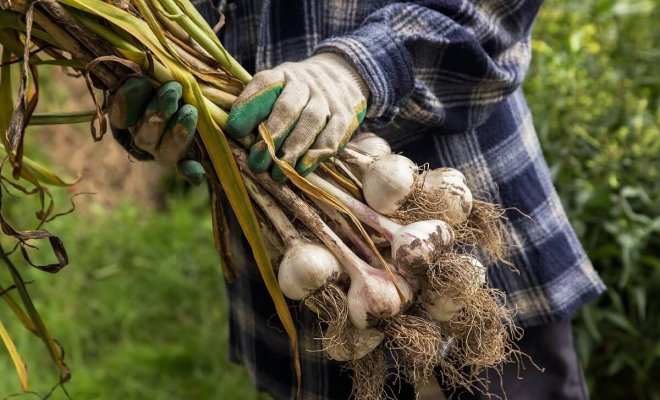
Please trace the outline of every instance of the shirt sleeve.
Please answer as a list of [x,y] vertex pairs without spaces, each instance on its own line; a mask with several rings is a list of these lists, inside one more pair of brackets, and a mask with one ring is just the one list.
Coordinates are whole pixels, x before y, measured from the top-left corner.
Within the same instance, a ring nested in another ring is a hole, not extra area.
[[371,93],[366,117],[380,124],[388,124],[397,115],[430,126],[441,127],[439,131],[448,133],[463,132],[484,123],[494,106],[519,87],[528,67],[531,55],[529,33],[542,0],[437,0],[390,4],[369,14],[357,29],[344,35],[327,39],[318,45],[314,52],[337,52],[349,59],[367,82]]

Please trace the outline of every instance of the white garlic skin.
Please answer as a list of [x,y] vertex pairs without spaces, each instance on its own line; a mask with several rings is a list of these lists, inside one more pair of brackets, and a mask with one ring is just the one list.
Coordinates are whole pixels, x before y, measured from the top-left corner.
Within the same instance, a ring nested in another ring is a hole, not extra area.
[[384,139],[371,132],[365,132],[357,135],[349,141],[349,146],[365,154],[375,157],[389,154],[392,152],[388,142]]
[[279,285],[284,295],[288,298],[294,300],[301,300],[316,290],[327,282],[330,277],[339,275],[342,271],[341,265],[334,255],[323,245],[316,243],[297,242],[288,248],[280,263],[278,274],[278,279]]
[[444,183],[450,184],[461,185],[467,185],[467,181],[464,175],[459,170],[452,168],[438,168],[433,170],[428,171],[425,176],[425,183],[434,186]]
[[472,209],[473,197],[466,180],[465,176],[458,170],[451,168],[440,168],[434,170],[428,171],[424,177],[423,191],[432,191],[440,194],[445,200],[447,208],[444,212],[444,216],[447,221],[452,224],[459,224],[466,221],[470,214]]
[[487,268],[476,258],[468,254],[464,254],[459,257],[468,261],[473,268],[474,275],[477,279],[473,282],[475,283],[474,288],[475,290],[483,287],[486,282]]
[[399,209],[411,193],[417,176],[417,167],[411,160],[403,156],[392,154],[377,157],[370,163],[362,169],[362,173],[363,177],[362,181],[364,197],[369,206],[376,211],[382,214],[388,215],[393,213]]
[[442,322],[450,320],[454,316],[465,306],[449,297],[442,297],[439,294],[429,301],[422,301],[421,303],[424,309],[437,321]]
[[[459,312],[465,306],[461,302],[454,299],[455,295],[450,293],[442,296],[438,293],[434,293],[435,295],[429,300],[420,302],[424,309],[436,320],[441,322],[449,320]],[[463,259],[467,260],[472,268],[475,276],[474,285],[470,290],[474,292],[483,286],[486,282],[486,276],[487,270],[479,260],[472,256],[466,254],[459,256]]]
[[[357,360],[365,356],[376,348],[381,343],[384,338],[384,333],[374,329],[355,329],[354,333],[353,331],[355,342],[348,344],[338,343],[331,346],[326,349],[327,355],[332,359],[338,361],[342,361]],[[328,330],[328,335],[331,335],[332,331]]]
[[[397,289],[390,279],[388,274],[383,270],[378,270],[368,267],[372,269],[367,272],[363,271],[358,274],[351,275],[351,282],[347,297],[349,319],[353,325],[359,329],[367,329],[373,323],[379,319],[392,317],[396,315],[401,311],[405,304],[401,302]],[[406,300],[412,300],[412,291],[401,277],[397,282]]]
[[385,318],[397,315],[401,308],[401,304],[399,300],[398,294],[394,285],[383,279],[375,279],[372,277],[366,277],[367,284],[355,284],[352,282],[348,292],[347,298],[349,314],[349,319],[354,326],[360,329],[367,329],[371,323],[380,318]]
[[427,265],[432,264],[434,256],[437,252],[449,247],[453,241],[453,231],[447,223],[441,220],[428,220],[426,221],[420,221],[409,224],[396,231],[392,239],[392,256],[396,263],[401,268],[408,269],[407,267]]

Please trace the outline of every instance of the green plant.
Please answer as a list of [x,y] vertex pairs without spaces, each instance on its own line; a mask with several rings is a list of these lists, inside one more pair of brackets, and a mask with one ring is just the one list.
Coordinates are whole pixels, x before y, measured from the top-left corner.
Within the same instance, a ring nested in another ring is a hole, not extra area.
[[660,291],[660,190],[657,184],[660,174],[660,119],[659,114],[660,76],[657,72],[660,56],[656,46],[660,37],[656,22],[660,13],[656,2],[625,0],[593,0],[576,3],[564,1],[546,2],[534,31],[534,57],[525,88],[535,117],[535,122],[562,201],[591,259],[608,287],[608,292],[582,309],[575,321],[577,344],[593,398],[614,399],[660,399],[660,385],[655,377],[660,376],[660,302],[657,295]]
[[[244,372],[228,363],[228,325],[222,272],[214,246],[206,190],[200,187],[184,197],[174,196],[168,201],[167,212],[161,213],[127,203],[112,211],[95,205],[86,211],[76,211],[76,215],[54,220],[48,227],[65,241],[72,263],[55,276],[23,267],[22,272],[39,311],[66,352],[65,359],[75,377],[65,386],[72,398],[97,399],[153,399],[157,398],[196,399],[228,398],[255,399],[261,398],[251,387]],[[42,344],[14,319],[9,318],[6,325],[30,368],[30,388],[43,396],[58,380],[57,372],[44,354]],[[21,391],[8,357],[0,365],[0,398]],[[27,206],[15,203],[10,208],[13,217],[29,217]],[[53,398],[65,399],[64,391],[57,389]],[[0,281],[6,282],[6,271],[2,269]],[[8,313],[3,305],[2,315]]]

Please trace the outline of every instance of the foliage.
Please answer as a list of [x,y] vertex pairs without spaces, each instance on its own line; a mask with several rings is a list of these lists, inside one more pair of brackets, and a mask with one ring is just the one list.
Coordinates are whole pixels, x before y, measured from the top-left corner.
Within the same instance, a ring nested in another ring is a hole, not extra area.
[[[196,399],[229,398],[252,399],[261,398],[252,388],[244,372],[228,362],[228,325],[222,272],[212,242],[213,235],[205,188],[199,188],[185,198],[173,198],[166,213],[160,213],[127,203],[113,211],[96,206],[56,220],[49,224],[49,230],[56,232],[65,242],[72,264],[53,276],[31,269],[17,260],[37,307],[66,352],[65,360],[73,372],[73,378],[65,387],[73,399]],[[30,368],[30,388],[43,396],[58,380],[57,374],[44,353],[42,344],[13,318],[2,318]],[[10,360],[2,355],[0,366],[0,397],[21,391]],[[25,222],[33,209],[10,206],[12,220]],[[2,303],[0,315],[11,317],[9,309]],[[62,390],[58,388],[53,399],[66,399]],[[0,281],[7,282],[6,273],[1,272]],[[59,198],[61,206],[68,203]],[[71,223],[74,218],[82,223]]]
[[656,184],[660,176],[660,120],[659,113],[660,75],[656,72],[660,61],[658,20],[660,8],[656,2],[640,0],[591,0],[582,2],[556,1],[546,2],[533,33],[534,56],[526,86],[536,125],[564,205],[591,259],[608,287],[608,292],[584,308],[576,319],[577,344],[593,398],[622,399],[660,399],[660,344],[660,187]]

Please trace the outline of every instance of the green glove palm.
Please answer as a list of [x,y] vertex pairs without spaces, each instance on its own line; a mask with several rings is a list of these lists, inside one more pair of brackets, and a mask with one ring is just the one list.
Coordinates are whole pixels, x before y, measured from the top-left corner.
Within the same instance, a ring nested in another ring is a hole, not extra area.
[[187,157],[195,133],[197,121],[197,109],[193,106],[186,104],[179,106],[182,96],[182,86],[177,82],[169,81],[156,90],[148,79],[144,77],[129,78],[115,93],[110,100],[108,114],[113,133],[120,143],[132,153],[142,154],[147,153],[159,164],[167,166],[176,166],[178,173],[189,182],[196,185],[200,184],[204,177],[204,171],[201,164]]
[[[235,102],[229,115],[227,132],[234,138],[246,138],[263,120],[271,132],[278,157],[293,166],[303,176],[313,171],[322,161],[335,155],[348,141],[364,117],[366,109],[366,102],[369,92],[363,79],[351,65],[341,56],[329,53],[323,53],[296,63],[285,63],[273,69],[257,73]],[[272,160],[263,140],[259,140],[250,148],[249,165],[256,172],[262,172],[271,167]],[[282,181],[286,179],[279,166],[274,166],[271,175],[275,180]]]

